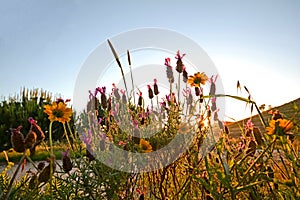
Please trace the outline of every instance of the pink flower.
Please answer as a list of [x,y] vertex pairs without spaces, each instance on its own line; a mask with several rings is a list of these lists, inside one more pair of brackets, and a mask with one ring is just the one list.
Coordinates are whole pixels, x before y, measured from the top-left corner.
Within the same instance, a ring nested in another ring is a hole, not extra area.
[[176,66],[176,70],[178,73],[182,73],[184,68],[184,63],[183,65],[182,58],[186,55],[184,54],[180,55],[180,53],[178,49],[176,56],[174,57],[177,59]]
[[171,59],[169,58],[165,58],[165,64],[167,67],[171,67]]
[[35,120],[31,117],[29,117],[28,120],[31,125],[37,124],[37,121]]
[[252,129],[254,126],[253,121],[252,123],[251,119],[249,119],[246,124],[246,129]]
[[92,143],[92,131],[89,129],[87,133],[85,133],[82,135],[82,139],[86,145],[91,145]]
[[127,144],[127,143],[121,140],[121,142],[120,140],[118,144],[121,146],[123,146]]

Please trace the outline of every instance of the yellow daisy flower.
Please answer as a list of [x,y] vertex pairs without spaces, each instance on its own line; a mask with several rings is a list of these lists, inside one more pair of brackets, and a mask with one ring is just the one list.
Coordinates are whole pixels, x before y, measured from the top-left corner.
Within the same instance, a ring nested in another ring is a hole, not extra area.
[[143,139],[140,139],[140,145],[139,143],[140,149],[141,149],[143,153],[147,153],[152,151],[152,147],[150,143],[147,141]]
[[52,105],[45,105],[44,108],[45,109],[44,111],[48,116],[48,118],[51,122],[56,121],[63,123],[68,122],[71,120],[72,113],[72,109],[67,107],[67,105],[63,102],[53,102]]
[[275,120],[271,120],[269,123],[269,127],[266,128],[267,134],[271,135],[275,133],[276,134],[284,134],[290,130],[292,129],[293,125],[292,121],[290,120],[282,119],[279,119]]
[[195,76],[189,76],[188,80],[187,81],[191,86],[192,87],[200,87],[200,84],[205,85],[205,84],[208,79],[207,75],[203,72],[202,73],[198,72],[193,75]]

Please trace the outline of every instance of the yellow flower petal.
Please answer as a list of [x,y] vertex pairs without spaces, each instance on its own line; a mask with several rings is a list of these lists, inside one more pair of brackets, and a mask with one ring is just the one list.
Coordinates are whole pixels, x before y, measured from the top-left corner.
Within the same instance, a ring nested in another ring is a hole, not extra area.
[[139,145],[142,151],[142,152],[147,153],[152,151],[152,147],[149,142],[143,139],[140,139],[140,144]]
[[48,116],[48,118],[51,122],[56,121],[63,123],[68,122],[71,120],[72,113],[72,109],[67,107],[67,105],[63,102],[59,102],[57,105],[57,102],[53,102],[52,105],[45,105],[44,107],[44,111]]

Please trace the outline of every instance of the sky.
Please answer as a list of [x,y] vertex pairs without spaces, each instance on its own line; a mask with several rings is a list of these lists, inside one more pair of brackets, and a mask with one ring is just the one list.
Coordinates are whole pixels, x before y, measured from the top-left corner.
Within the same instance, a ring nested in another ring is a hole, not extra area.
[[[176,31],[190,38],[202,47],[215,64],[223,83],[225,93],[236,95],[236,80],[247,86],[258,105],[263,104],[277,106],[295,99],[299,98],[300,74],[300,1],[294,0],[244,0],[180,1],[176,0],[168,1],[155,0],[149,1],[128,0],[120,1],[113,0],[109,1],[91,1],[75,0],[71,1],[51,0],[40,1],[36,0],[0,0],[0,97],[4,98],[19,93],[21,87],[31,88],[41,88],[66,98],[72,98],[76,79],[83,64],[88,57],[97,47],[108,39],[123,32],[146,27],[154,27]],[[237,119],[250,114],[245,109],[245,105],[233,100],[227,100],[226,105],[226,111],[230,117]],[[244,91],[241,95],[248,97]]]

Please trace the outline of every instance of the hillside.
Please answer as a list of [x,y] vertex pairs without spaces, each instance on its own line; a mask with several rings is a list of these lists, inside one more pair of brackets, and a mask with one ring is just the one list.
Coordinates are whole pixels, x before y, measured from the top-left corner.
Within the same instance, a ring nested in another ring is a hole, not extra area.
[[[296,122],[300,123],[300,119],[299,112],[297,116],[295,107],[298,106],[296,107],[300,108],[300,98],[297,99],[292,101],[284,104],[280,106],[275,107],[271,109],[272,110],[278,110],[283,114],[285,118],[295,118]],[[235,122],[231,123],[228,125],[229,135],[231,137],[239,137],[241,134],[241,128],[243,128],[243,125],[246,124],[250,117],[249,117],[242,120]],[[262,123],[259,117],[259,115],[255,115],[251,117],[252,121],[255,125],[257,127],[261,130],[262,134],[264,132],[264,128]],[[271,116],[272,115],[268,114],[269,110],[266,110],[262,112],[262,115],[266,123],[267,122],[268,122]]]

